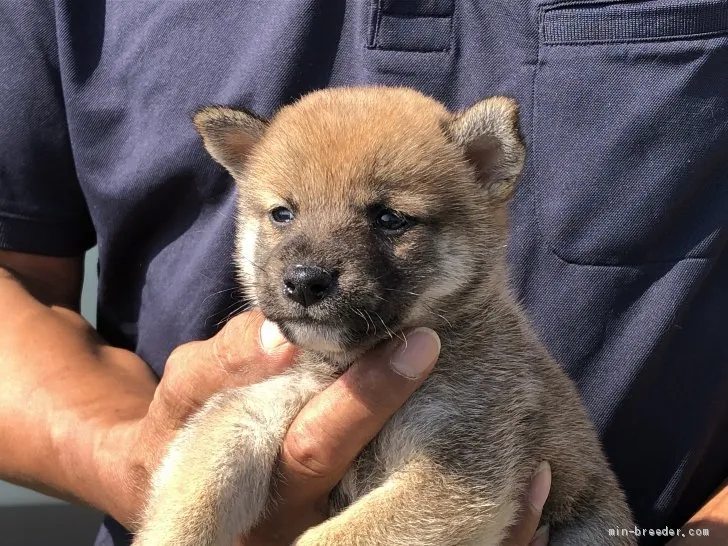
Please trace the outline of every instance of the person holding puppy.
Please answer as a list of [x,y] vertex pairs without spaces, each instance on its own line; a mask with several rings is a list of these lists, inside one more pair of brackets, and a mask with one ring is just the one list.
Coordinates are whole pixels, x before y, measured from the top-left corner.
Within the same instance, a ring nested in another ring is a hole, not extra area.
[[[364,83],[413,86],[457,109],[493,93],[515,96],[521,105],[531,160],[511,211],[513,235],[509,247],[512,284],[551,351],[578,384],[640,525],[648,529],[678,528],[690,519],[715,522],[710,538],[700,537],[700,544],[720,543],[728,513],[723,492],[712,497],[728,474],[725,330],[728,196],[725,189],[728,99],[720,83],[726,79],[726,6],[720,2],[689,4],[676,0],[603,5],[460,2],[341,2],[334,6],[317,1],[252,3],[199,1],[155,6],[57,0],[52,6],[37,0],[0,6],[0,105],[0,367],[5,386],[0,404],[0,477],[49,493],[87,503],[109,514],[96,544],[127,544],[150,476],[171,438],[203,402],[225,386],[255,383],[288,367],[296,351],[253,311],[215,328],[231,311],[234,188],[226,174],[206,158],[189,122],[192,111],[206,103],[236,104],[266,116],[307,91],[321,87]],[[281,507],[255,534],[259,544],[282,542],[321,519],[321,502],[359,451],[436,364],[434,360],[411,362],[415,379],[405,379],[375,353],[366,357],[302,411],[291,428],[282,453]],[[99,245],[100,270],[98,332],[77,313],[84,251]],[[537,475],[510,543],[525,546],[534,538],[550,480],[547,467]],[[666,543],[665,537],[646,536],[644,543]]]

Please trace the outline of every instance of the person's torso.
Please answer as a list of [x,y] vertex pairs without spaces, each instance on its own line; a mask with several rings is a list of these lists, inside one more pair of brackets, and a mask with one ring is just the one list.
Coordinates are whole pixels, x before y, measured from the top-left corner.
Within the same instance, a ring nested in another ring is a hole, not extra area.
[[[216,0],[72,2],[56,0],[61,76],[76,170],[97,232],[100,261],[98,330],[113,344],[136,351],[161,375],[167,355],[179,344],[209,336],[240,307],[232,263],[235,192],[231,178],[206,155],[190,121],[195,110],[209,104],[239,105],[266,117],[308,91],[327,86],[372,84],[412,86],[459,110],[488,95],[506,94],[520,101],[522,127],[528,146],[527,168],[513,204],[509,250],[512,285],[551,352],[576,382],[642,527],[678,526],[728,473],[728,252],[725,247],[728,234],[728,10],[725,2],[669,0],[612,4],[577,2],[543,5],[528,1],[403,0],[328,2],[312,0],[246,1]],[[98,544],[111,544],[105,534]]]

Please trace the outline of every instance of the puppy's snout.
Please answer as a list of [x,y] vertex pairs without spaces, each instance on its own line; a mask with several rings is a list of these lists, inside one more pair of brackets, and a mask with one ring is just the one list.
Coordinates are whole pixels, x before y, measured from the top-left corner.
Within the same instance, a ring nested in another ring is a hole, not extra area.
[[283,277],[283,286],[284,294],[290,299],[305,307],[313,305],[321,301],[331,294],[336,289],[337,275],[335,271],[330,271],[316,266],[297,264],[286,267]]

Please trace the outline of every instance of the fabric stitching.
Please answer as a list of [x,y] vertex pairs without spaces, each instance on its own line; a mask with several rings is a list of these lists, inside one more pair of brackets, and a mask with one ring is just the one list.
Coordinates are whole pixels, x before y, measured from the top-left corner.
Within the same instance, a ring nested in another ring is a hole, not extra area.
[[438,14],[436,15],[426,15],[410,14],[390,13],[384,12],[383,14],[390,18],[401,19],[451,19],[453,16],[453,14],[443,15]]
[[375,31],[374,43],[367,46],[367,49],[381,51],[417,53],[449,53],[452,49],[454,32],[453,23],[453,15],[449,16],[438,16],[434,17],[430,16],[402,17],[386,14],[387,17],[410,19],[430,19],[441,20],[445,19],[449,21],[448,28],[449,43],[446,48],[436,49],[429,49],[400,47],[383,47],[378,44],[378,40],[382,16],[381,10],[377,18],[377,25]]
[[371,47],[375,48],[377,47],[379,34],[383,12],[382,5],[382,0],[377,0],[377,4],[376,8],[377,12],[376,16],[374,33],[372,42]]
[[[609,2],[595,4],[573,3],[564,2],[540,7],[541,15],[540,34],[545,45],[554,45],[644,42],[704,36],[728,34],[728,7],[725,3],[713,1],[709,3],[696,3],[672,6],[653,6],[648,2],[629,3]],[[630,23],[646,21],[671,21],[676,30],[660,34],[640,36],[626,34],[649,31],[631,27]],[[617,35],[623,35],[607,39],[589,38],[585,20],[591,16],[590,22],[602,22]],[[577,36],[573,39],[557,38],[568,33]],[[619,20],[607,21],[609,16],[620,16]],[[711,30],[703,30],[706,24],[714,25]],[[570,15],[574,17],[575,21],[563,20]],[[548,28],[556,38],[547,39],[549,35]],[[546,17],[551,13],[555,19],[549,21]],[[720,19],[716,19],[713,15],[718,15]],[[584,38],[579,37],[580,32]]]
[[[389,9],[383,8],[384,13],[391,16],[416,17],[431,17],[435,18],[444,17],[451,17],[455,12],[455,0],[451,0],[449,3],[449,8],[444,11],[433,10],[428,13],[420,14],[410,12],[398,11],[397,5],[390,5]],[[403,5],[399,5],[400,9]]]
[[31,223],[48,224],[60,224],[79,219],[85,219],[85,216],[76,216],[54,219],[38,218],[10,212],[6,211],[0,211],[0,219],[5,219],[13,221],[18,221]]
[[602,45],[618,44],[641,43],[661,43],[673,41],[684,41],[717,38],[728,36],[728,29],[724,30],[705,33],[690,34],[663,36],[644,38],[617,39],[611,40],[589,40],[567,41],[561,42],[559,41],[543,42],[544,47],[573,46]]

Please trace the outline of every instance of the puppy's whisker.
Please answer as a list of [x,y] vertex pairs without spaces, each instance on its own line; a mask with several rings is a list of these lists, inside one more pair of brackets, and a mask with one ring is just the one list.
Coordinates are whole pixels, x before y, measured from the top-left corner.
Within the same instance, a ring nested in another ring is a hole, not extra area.
[[[246,303],[245,300],[240,299],[233,302],[216,313],[214,313],[206,318],[205,325],[207,325],[209,320],[227,311],[232,307],[234,307],[237,309],[241,306],[245,306]],[[230,318],[231,314],[235,314],[236,310],[233,310],[224,317],[221,321],[226,321]],[[219,326],[219,323],[215,324]]]
[[453,328],[453,326],[451,322],[443,315],[432,310],[427,304],[423,303],[422,304],[424,310],[431,314],[440,318],[451,328]]
[[[379,313],[374,312],[374,315],[379,319],[383,326],[385,331],[392,340],[395,336],[399,338],[400,336],[392,331],[386,324]],[[404,335],[403,334],[401,338],[405,344],[407,343],[406,339]]]
[[356,308],[352,307],[352,311],[362,318],[364,321],[366,325],[367,329],[365,335],[368,335],[370,330],[370,326],[369,322],[363,313],[361,312]]
[[421,294],[415,292],[391,288],[383,288],[383,290],[397,292],[412,295],[419,297],[423,296]]
[[[420,302],[423,307],[425,311],[441,319],[451,328],[453,327],[452,323],[442,314],[437,312],[425,302],[430,301],[437,301],[433,298],[428,298],[420,294],[414,292],[401,290],[391,289],[385,289],[386,290],[400,292],[416,296],[421,298]],[[379,299],[388,303],[391,302],[380,296],[374,295]]]
[[241,254],[238,254],[238,257],[244,260],[251,265],[256,268],[260,270],[263,274],[268,275],[268,273],[266,269],[252,260]]
[[374,313],[379,319],[382,324],[386,334],[388,335],[390,339],[393,339],[394,337],[391,331],[387,326],[386,324],[377,313]]
[[373,332],[375,336],[377,332],[377,328],[375,323],[368,311],[364,310],[364,312],[371,322],[373,328]]
[[238,286],[234,286],[222,290],[216,291],[212,293],[205,297],[201,303],[201,305],[203,305],[211,298],[224,293],[226,292],[230,292],[238,290]]
[[244,301],[229,313],[222,319],[213,326],[219,327],[225,324],[235,316],[244,312],[252,308],[252,304],[250,302]]

